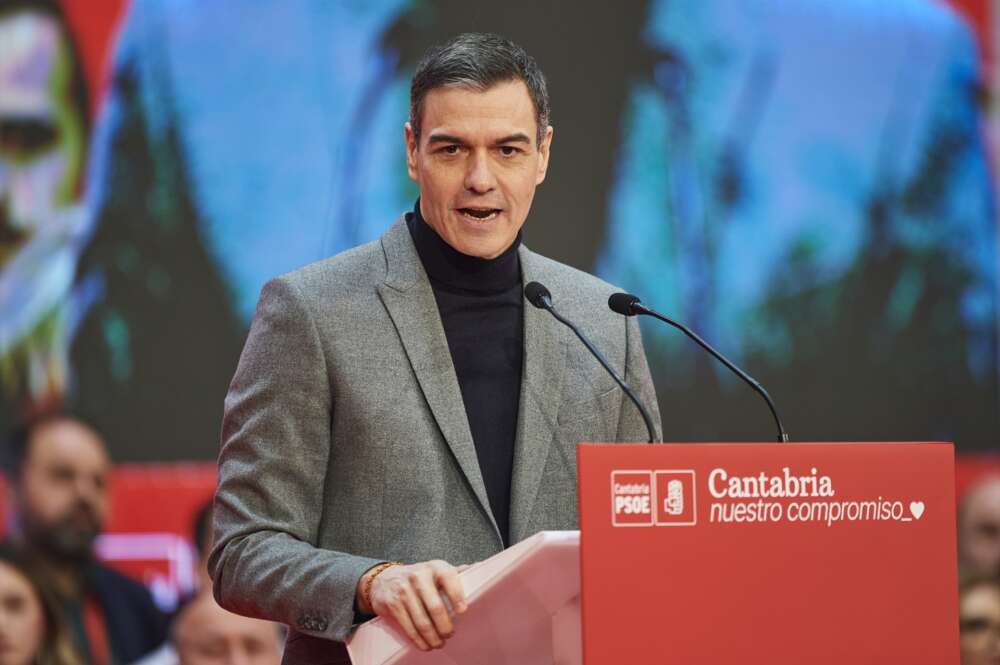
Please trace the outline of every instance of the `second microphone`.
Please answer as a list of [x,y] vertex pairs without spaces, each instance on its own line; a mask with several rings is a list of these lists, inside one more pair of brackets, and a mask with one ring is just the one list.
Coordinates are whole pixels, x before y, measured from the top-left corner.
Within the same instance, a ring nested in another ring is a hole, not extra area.
[[604,356],[574,323],[562,316],[555,308],[551,294],[547,288],[539,282],[534,281],[527,284],[524,289],[526,299],[534,306],[549,312],[557,320],[571,329],[574,333],[611,376],[635,405],[639,411],[645,424],[648,435],[648,442],[653,443],[659,441],[653,422],[648,411],[636,396],[626,382],[612,366]]

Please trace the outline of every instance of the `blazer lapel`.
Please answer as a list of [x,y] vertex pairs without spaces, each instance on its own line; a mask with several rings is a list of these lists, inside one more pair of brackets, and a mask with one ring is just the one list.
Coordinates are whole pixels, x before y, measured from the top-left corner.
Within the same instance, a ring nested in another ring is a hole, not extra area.
[[[524,368],[519,407],[519,417],[512,477],[510,516],[510,532],[511,544],[519,542],[526,534],[544,468],[557,426],[557,415],[561,400],[566,348],[566,337],[561,325],[547,312],[536,308],[524,300]],[[539,271],[538,256],[521,245],[520,254],[523,283],[545,279]]]
[[386,281],[378,287],[379,294],[394,324],[427,403],[447,443],[486,515],[497,530],[489,503],[455,370],[432,288],[421,264],[404,221],[400,218],[381,238],[387,261]]

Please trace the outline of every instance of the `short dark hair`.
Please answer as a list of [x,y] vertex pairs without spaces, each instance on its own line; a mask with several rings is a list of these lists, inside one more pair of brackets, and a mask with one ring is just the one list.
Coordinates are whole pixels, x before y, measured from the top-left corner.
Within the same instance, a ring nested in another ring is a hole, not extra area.
[[205,557],[211,548],[210,541],[212,534],[213,501],[210,499],[197,510],[192,525],[192,534],[193,544],[200,557]]
[[30,445],[38,431],[44,427],[53,424],[66,422],[77,423],[96,433],[97,431],[88,421],[67,411],[59,409],[52,409],[35,415],[17,425],[7,436],[0,454],[0,469],[7,473],[8,481],[15,484],[19,483],[21,472],[29,452]]
[[991,587],[1000,592],[1000,571],[993,573],[987,573],[972,571],[960,570],[958,578],[959,584],[959,594],[960,598],[966,593],[976,588],[983,586]]
[[466,87],[484,91],[501,82],[520,80],[526,85],[534,107],[537,127],[537,141],[540,145],[550,121],[550,105],[545,77],[535,61],[523,48],[508,39],[492,33],[464,33],[443,44],[431,48],[420,61],[411,81],[410,98],[410,122],[415,136],[419,141],[423,103],[428,92],[436,88],[448,86]]

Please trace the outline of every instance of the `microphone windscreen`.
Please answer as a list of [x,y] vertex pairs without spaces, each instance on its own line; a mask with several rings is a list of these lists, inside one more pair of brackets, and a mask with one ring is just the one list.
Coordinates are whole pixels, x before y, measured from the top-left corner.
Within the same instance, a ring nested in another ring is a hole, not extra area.
[[608,305],[611,310],[625,316],[631,316],[635,315],[634,305],[638,303],[640,299],[634,295],[626,293],[614,293],[609,298]]
[[527,284],[524,288],[524,292],[525,296],[530,303],[537,308],[546,309],[547,301],[551,304],[551,294],[545,286],[538,282],[533,281]]

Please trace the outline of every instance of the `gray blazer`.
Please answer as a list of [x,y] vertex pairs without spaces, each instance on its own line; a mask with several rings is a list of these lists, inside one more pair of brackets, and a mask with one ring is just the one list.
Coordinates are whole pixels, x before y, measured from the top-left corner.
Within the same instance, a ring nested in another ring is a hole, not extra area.
[[[367,569],[386,559],[414,562],[440,558],[457,565],[482,560],[502,550],[501,538],[491,513],[453,364],[433,292],[402,218],[378,240],[271,280],[263,288],[249,335],[226,399],[214,516],[215,543],[209,563],[218,602],[232,611],[288,624],[297,633],[342,641],[352,628],[356,582]],[[577,528],[576,447],[577,442],[646,441],[642,416],[572,333],[545,312],[524,303],[524,365],[511,489],[510,536],[515,543],[541,530]],[[558,309],[583,329],[626,379],[660,424],[657,404],[636,321],[610,312],[606,303],[613,286],[520,247],[523,282],[538,280],[549,288]]]

